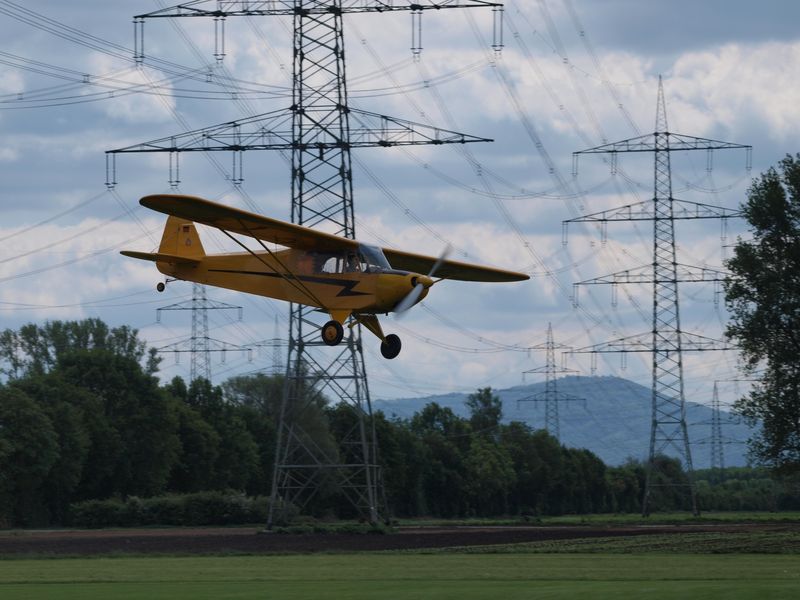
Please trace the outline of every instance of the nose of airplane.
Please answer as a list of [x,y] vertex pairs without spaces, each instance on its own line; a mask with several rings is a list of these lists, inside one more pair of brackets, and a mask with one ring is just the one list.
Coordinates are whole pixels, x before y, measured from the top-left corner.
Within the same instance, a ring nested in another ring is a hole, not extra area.
[[406,295],[398,302],[394,308],[394,312],[400,314],[404,312],[409,308],[421,300],[427,295],[429,288],[433,285],[434,281],[430,276],[415,274],[410,274],[407,280],[410,288]]
[[410,280],[411,287],[412,289],[421,284],[424,289],[430,288],[434,283],[432,278],[428,276],[424,275],[413,275]]

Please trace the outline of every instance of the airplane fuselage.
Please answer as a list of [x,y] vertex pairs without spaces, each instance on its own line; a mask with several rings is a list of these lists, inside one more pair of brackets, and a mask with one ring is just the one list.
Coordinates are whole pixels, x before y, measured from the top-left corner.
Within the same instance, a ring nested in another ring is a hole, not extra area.
[[[391,312],[401,299],[405,297],[424,276],[404,271],[365,272],[360,270],[335,272],[327,272],[320,269],[303,269],[301,260],[309,254],[300,250],[289,249],[275,252],[249,252],[209,255],[205,255],[196,264],[180,264],[156,261],[158,270],[169,277],[312,306],[330,311],[345,311],[357,313],[378,314]],[[428,293],[425,288],[420,300]]]

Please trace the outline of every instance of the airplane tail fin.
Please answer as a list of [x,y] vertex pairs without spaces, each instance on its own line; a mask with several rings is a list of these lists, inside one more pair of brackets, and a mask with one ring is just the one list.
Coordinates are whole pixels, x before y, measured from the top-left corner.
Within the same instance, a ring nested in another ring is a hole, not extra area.
[[158,252],[162,254],[177,256],[192,259],[201,259],[206,255],[194,223],[190,221],[173,216],[169,216],[166,222]]

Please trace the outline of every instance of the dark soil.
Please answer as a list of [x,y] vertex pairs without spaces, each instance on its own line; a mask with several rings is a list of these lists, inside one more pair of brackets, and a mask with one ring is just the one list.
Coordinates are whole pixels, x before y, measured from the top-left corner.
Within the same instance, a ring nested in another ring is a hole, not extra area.
[[324,533],[306,534],[262,533],[258,528],[204,528],[46,531],[14,531],[0,532],[0,556],[81,556],[111,554],[171,554],[175,555],[237,553],[248,554],[266,554],[402,550],[497,545],[554,540],[570,540],[586,538],[697,533],[800,531],[800,524],[726,524],[712,525],[594,527],[577,526],[561,527],[508,526],[494,527],[404,527],[393,533],[379,534]]

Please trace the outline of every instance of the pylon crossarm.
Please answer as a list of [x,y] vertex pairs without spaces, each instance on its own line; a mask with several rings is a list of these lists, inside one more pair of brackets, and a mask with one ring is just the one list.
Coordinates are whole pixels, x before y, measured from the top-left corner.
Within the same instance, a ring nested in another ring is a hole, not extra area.
[[416,12],[433,9],[462,8],[501,7],[502,3],[490,2],[478,0],[463,1],[457,0],[419,0],[414,3],[400,3],[393,0],[341,0],[337,2],[318,1],[304,5],[293,0],[264,0],[260,1],[246,0],[195,0],[170,7],[135,16],[134,19],[141,20],[149,18],[186,17],[208,17],[223,18],[241,16],[268,16],[295,15],[299,10],[308,15],[319,14],[330,14],[334,8],[348,13],[412,11]]
[[611,341],[572,350],[570,354],[599,353],[622,352],[652,352],[652,332],[644,333],[617,339]]
[[[659,343],[670,347],[667,351],[673,351],[679,349],[685,351],[713,351],[730,350],[734,348],[722,341],[696,334],[680,331],[660,332]],[[645,332],[637,335],[625,337],[599,344],[573,350],[569,353],[586,353],[653,352],[653,332]]]
[[704,150],[729,149],[741,149],[750,150],[752,146],[692,136],[682,134],[670,133],[666,133],[669,140],[669,151]]
[[[212,338],[202,338],[206,347],[199,351],[206,352],[248,352],[253,350],[250,347],[233,344]],[[197,352],[198,350],[187,347],[190,340],[183,340],[172,344],[166,345],[156,349],[158,352],[185,353]]]
[[575,283],[574,285],[584,285],[607,284],[613,285],[624,284],[665,283],[674,281],[681,282],[715,282],[724,281],[730,277],[730,273],[711,268],[675,263],[675,278],[663,279],[654,277],[653,265],[644,265],[632,269],[628,269],[611,274]]
[[723,351],[736,349],[726,342],[697,334],[685,332],[681,332],[681,344],[683,350],[694,351]]
[[[578,373],[579,371],[573,369],[563,368],[556,368],[550,365],[547,365],[539,367],[524,371],[523,374],[533,374],[550,373],[554,374],[569,373]],[[565,346],[560,346],[563,348],[568,348]]]
[[543,391],[521,399],[517,402],[533,402],[562,401],[578,401],[585,402],[585,398],[562,392]]
[[[586,215],[563,221],[563,223],[625,221],[650,221],[655,220],[656,216],[653,199]],[[736,218],[742,215],[741,211],[728,209],[723,207],[676,199],[672,199],[672,219],[689,219]]]
[[698,150],[733,149],[751,149],[752,146],[667,132],[656,132],[575,152],[573,156],[584,154],[596,154],[626,152],[652,152],[656,151],[663,152]]
[[647,134],[642,136],[638,136],[633,138],[602,145],[587,149],[573,152],[574,157],[583,154],[599,154],[623,152],[648,152],[653,151],[655,147],[653,134]]
[[199,306],[198,306],[190,300],[159,307],[156,311],[181,310],[188,310],[193,308],[199,308],[207,310],[221,310],[234,309],[241,311],[242,307],[218,301],[207,299]]
[[[486,142],[491,142],[493,139],[474,136],[376,113],[350,108],[349,115],[351,120],[350,137],[351,148],[364,145],[371,146],[385,146],[431,144]],[[353,123],[361,126],[354,128]]]
[[[351,109],[349,113],[351,121],[356,123],[350,127],[348,142],[328,128],[314,127],[314,137],[303,144],[294,141],[290,110],[283,109],[252,117],[220,124],[108,151],[106,154],[153,152],[193,152],[312,149],[317,150],[380,146],[384,147],[418,145],[489,142],[493,139],[461,133],[371,112]],[[306,117],[314,115],[307,110]]]

